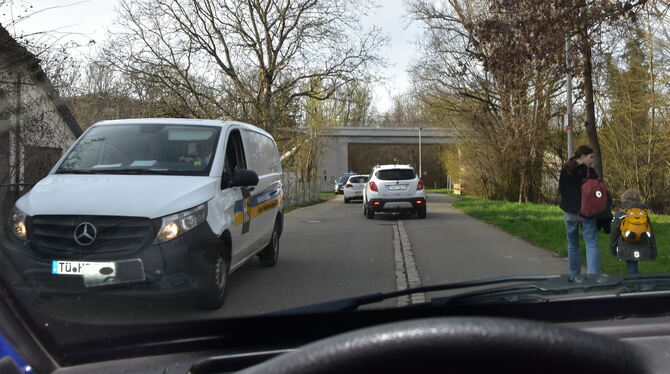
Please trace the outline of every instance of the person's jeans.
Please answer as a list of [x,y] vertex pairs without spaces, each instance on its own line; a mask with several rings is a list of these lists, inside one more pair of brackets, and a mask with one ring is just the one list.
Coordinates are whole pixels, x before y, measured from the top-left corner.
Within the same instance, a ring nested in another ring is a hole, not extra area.
[[579,250],[579,226],[582,225],[582,233],[586,246],[587,274],[594,274],[600,272],[600,251],[598,242],[597,227],[597,218],[583,218],[575,214],[564,212],[564,218],[567,236],[568,254],[568,267],[569,273],[575,275],[580,274],[581,270],[581,260]]
[[627,264],[628,274],[637,274],[639,273],[638,268],[638,262],[636,261],[627,261]]

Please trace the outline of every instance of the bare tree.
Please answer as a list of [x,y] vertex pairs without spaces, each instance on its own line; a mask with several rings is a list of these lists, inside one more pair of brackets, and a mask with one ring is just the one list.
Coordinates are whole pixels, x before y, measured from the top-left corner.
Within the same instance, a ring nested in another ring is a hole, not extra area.
[[270,131],[293,122],[297,102],[304,98],[326,100],[345,85],[370,75],[370,68],[382,62],[375,51],[386,42],[378,30],[361,30],[359,16],[367,7],[363,0],[336,0],[324,2],[311,0],[277,2],[272,0],[214,1],[141,0],[121,2],[118,23],[121,29],[104,53],[111,63],[121,68],[126,74],[140,76],[146,81],[161,86],[185,108],[190,116],[235,118],[255,123]]
[[427,109],[431,123],[449,123],[463,139],[461,150],[469,179],[469,188],[486,196],[523,202],[540,197],[542,184],[542,161],[549,143],[551,119],[560,113],[552,103],[561,86],[562,73],[557,62],[561,57],[546,53],[528,40],[532,30],[543,26],[529,22],[542,13],[548,21],[555,15],[542,12],[535,1],[508,2],[451,0],[442,7],[422,0],[414,2],[412,9],[414,17],[424,23],[427,31],[422,58],[412,69],[417,94]]

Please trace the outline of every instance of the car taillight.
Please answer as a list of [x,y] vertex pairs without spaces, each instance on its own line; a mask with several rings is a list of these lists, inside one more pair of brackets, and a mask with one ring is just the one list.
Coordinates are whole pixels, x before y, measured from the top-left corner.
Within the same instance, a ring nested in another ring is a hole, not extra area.
[[351,184],[346,184],[345,187],[347,188],[351,188],[354,186]]
[[425,183],[421,180],[418,181],[417,190],[423,190],[425,188],[424,184]]
[[371,191],[373,191],[377,192],[378,190],[376,183],[373,181],[371,181],[369,185]]

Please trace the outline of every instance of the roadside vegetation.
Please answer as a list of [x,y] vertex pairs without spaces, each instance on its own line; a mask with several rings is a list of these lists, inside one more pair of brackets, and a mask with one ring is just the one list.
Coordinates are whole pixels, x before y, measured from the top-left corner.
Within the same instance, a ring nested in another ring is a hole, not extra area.
[[284,208],[284,214],[290,213],[291,212],[297,209],[314,205],[330,200],[336,197],[335,193],[329,192],[321,192],[318,200],[307,202],[300,204],[294,205],[287,207]]
[[[567,246],[562,212],[560,208],[554,205],[527,203],[522,204],[511,202],[492,200],[471,196],[461,196],[453,195],[451,190],[443,189],[427,191],[445,194],[461,199],[452,205],[458,209],[475,218],[493,225],[509,233],[540,247],[550,250],[563,257],[567,257]],[[670,215],[651,214],[657,241],[658,255],[656,261],[640,262],[640,273],[670,273],[670,219]],[[599,231],[599,237],[601,252],[601,267],[603,272],[615,274],[626,274],[626,264],[613,256],[609,250],[609,235]],[[585,259],[584,251],[585,245],[580,236],[580,248],[582,252],[582,259]]]

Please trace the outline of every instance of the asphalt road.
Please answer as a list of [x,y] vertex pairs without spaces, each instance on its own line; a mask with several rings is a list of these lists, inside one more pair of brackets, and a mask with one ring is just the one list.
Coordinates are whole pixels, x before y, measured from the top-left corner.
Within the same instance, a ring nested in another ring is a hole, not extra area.
[[[298,209],[286,215],[284,233],[280,241],[280,258],[276,267],[265,268],[254,258],[230,276],[226,302],[221,310],[210,312],[197,311],[181,300],[153,301],[71,299],[40,301],[40,309],[48,308],[49,313],[72,319],[103,322],[112,321],[158,321],[245,316],[273,311],[341,298],[379,292],[386,292],[409,286],[426,285],[507,275],[526,275],[559,274],[566,272],[566,261],[466,215],[450,206],[453,199],[444,195],[430,194],[428,200],[428,215],[426,219],[394,214],[378,214],[374,221],[363,216],[361,203],[344,204],[341,195],[327,202],[310,207]],[[394,307],[400,300],[388,300],[370,307]]]

